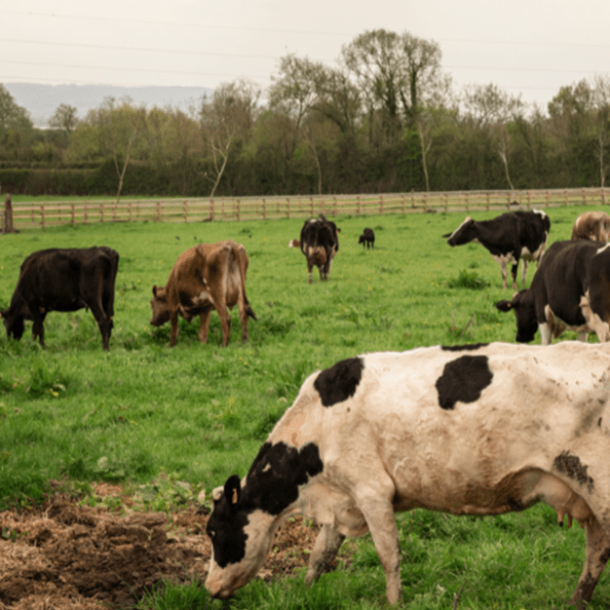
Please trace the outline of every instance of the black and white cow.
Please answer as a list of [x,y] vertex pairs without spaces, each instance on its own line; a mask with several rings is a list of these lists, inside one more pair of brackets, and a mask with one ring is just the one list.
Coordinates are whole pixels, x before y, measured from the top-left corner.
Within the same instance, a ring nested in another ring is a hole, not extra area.
[[427,347],[404,352],[373,353],[341,361],[325,370],[313,373],[303,384],[295,401],[275,426],[244,479],[234,475],[213,492],[214,507],[206,528],[214,546],[206,587],[214,598],[228,598],[258,573],[272,545],[274,534],[284,518],[296,514],[308,515],[322,526],[310,557],[306,583],[311,585],[332,561],[346,536],[361,536],[370,531],[385,572],[387,600],[394,605],[401,597],[399,536],[393,512],[421,508],[461,515],[493,515],[523,510],[542,500],[557,511],[559,526],[576,518],[587,531],[586,560],[571,602],[580,605],[589,601],[610,553],[610,345],[564,342],[548,347],[497,343],[450,347]]
[[502,312],[515,311],[517,322],[517,342],[528,342],[533,341],[537,328],[540,328],[542,345],[547,345],[567,329],[577,331],[579,340],[586,341],[589,332],[596,332],[600,342],[610,341],[610,245],[603,246],[598,242],[586,240],[556,242],[548,249],[537,270],[530,287],[516,293],[511,301],[502,300],[495,305]]
[[318,267],[321,280],[328,280],[328,276],[332,263],[334,257],[338,251],[339,247],[338,234],[339,230],[334,222],[327,220],[323,214],[320,214],[319,218],[307,220],[303,225],[300,236],[300,247],[307,260],[308,276],[309,283],[312,283],[312,270],[314,265]]
[[463,222],[453,233],[443,235],[450,246],[462,245],[473,241],[481,244],[491,253],[493,258],[500,266],[503,279],[503,288],[507,288],[508,265],[512,264],[511,273],[513,281],[513,289],[517,289],[516,278],[519,260],[523,259],[522,280],[522,285],[525,285],[528,261],[539,261],[544,253],[550,229],[550,218],[542,211],[521,211],[505,213],[493,219],[484,221],[474,221],[468,216]]
[[52,311],[67,312],[87,308],[91,309],[102,335],[103,349],[108,350],[113,323],[116,274],[118,270],[119,254],[113,249],[104,246],[85,249],[50,249],[34,252],[25,259],[21,266],[20,275],[8,309],[0,312],[9,338],[13,336],[17,341],[22,337],[24,330],[24,320],[33,320],[33,338],[38,337],[40,344],[44,346],[44,321],[47,314]]

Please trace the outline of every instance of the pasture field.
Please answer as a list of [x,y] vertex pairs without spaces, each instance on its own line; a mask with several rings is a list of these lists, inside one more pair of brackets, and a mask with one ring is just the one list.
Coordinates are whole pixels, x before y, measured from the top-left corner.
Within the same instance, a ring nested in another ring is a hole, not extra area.
[[[87,503],[94,482],[119,483],[151,510],[169,510],[221,484],[234,472],[243,477],[271,428],[294,399],[302,382],[312,372],[363,352],[409,349],[426,345],[515,340],[515,316],[498,312],[492,304],[513,294],[501,288],[501,270],[482,246],[471,244],[451,249],[440,235],[455,230],[466,215],[437,213],[401,216],[338,217],[340,248],[327,282],[308,284],[305,260],[299,250],[286,247],[290,239],[299,237],[302,220],[186,224],[124,223],[28,230],[0,238],[0,309],[8,307],[22,260],[35,249],[108,245],[121,254],[116,286],[114,327],[109,353],[102,352],[101,335],[90,312],[50,313],[45,322],[46,349],[31,340],[31,322],[20,342],[8,341],[3,328],[0,334],[0,509],[26,508],[43,499],[51,481],[61,481]],[[411,609],[461,608],[564,608],[578,580],[584,559],[584,536],[578,525],[570,530],[557,528],[554,510],[542,505],[523,513],[491,518],[452,517],[418,510],[398,516],[402,542],[403,607]],[[159,329],[149,326],[152,285],[164,285],[178,254],[198,243],[230,239],[244,244],[251,260],[245,290],[259,321],[249,321],[250,341],[243,345],[237,309],[233,310],[230,346],[222,349],[219,317],[213,312],[207,346],[197,341],[198,319],[189,324],[181,319],[177,347],[169,349],[169,324]],[[231,604],[231,608],[384,608],[385,578],[369,536],[344,546],[343,566],[306,591],[302,572],[269,585],[257,580],[241,590]],[[142,599],[137,608],[154,610],[220,608],[222,602],[210,601],[202,586],[169,586]],[[549,243],[569,238],[573,221],[586,207],[549,209],[552,224]],[[604,576],[596,589],[591,609],[610,605],[610,575]],[[375,250],[364,250],[357,240],[365,225],[376,230]],[[497,212],[471,214],[477,220],[495,217]],[[529,266],[528,285],[534,273],[534,265]],[[567,332],[561,340],[576,338]]]

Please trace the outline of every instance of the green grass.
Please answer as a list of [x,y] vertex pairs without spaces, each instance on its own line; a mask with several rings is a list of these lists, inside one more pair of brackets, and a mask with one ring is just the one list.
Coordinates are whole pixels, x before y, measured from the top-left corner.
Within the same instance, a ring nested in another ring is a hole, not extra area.
[[[31,324],[20,342],[8,341],[3,329],[0,338],[0,509],[41,501],[50,480],[63,480],[82,490],[95,481],[120,482],[146,496],[155,508],[154,491],[187,482],[193,491],[210,491],[233,473],[244,475],[268,432],[291,403],[304,379],[314,371],[361,352],[404,350],[424,345],[515,340],[515,316],[498,312],[492,304],[513,294],[503,289],[499,267],[481,245],[472,244],[451,249],[440,235],[455,230],[466,214],[440,214],[339,218],[340,249],[327,282],[308,285],[304,255],[286,245],[301,232],[302,220],[166,225],[153,223],[79,226],[26,231],[0,238],[0,309],[8,306],[23,259],[33,251],[49,247],[84,247],[107,244],[121,255],[116,287],[115,324],[109,353],[102,352],[101,336],[89,311],[48,315],[45,325],[46,349],[31,341]],[[402,568],[405,608],[449,608],[463,584],[458,608],[562,608],[576,584],[584,556],[583,535],[579,528],[566,532],[554,525],[554,512],[543,506],[524,513],[497,518],[457,518],[417,511],[399,517],[404,557]],[[222,349],[219,317],[213,313],[208,345],[197,341],[198,319],[190,325],[181,319],[177,346],[169,349],[169,325],[158,329],[149,326],[151,286],[164,284],[178,255],[193,244],[230,238],[244,244],[250,259],[246,293],[259,320],[249,322],[250,341],[242,346],[239,319],[234,310],[230,345]],[[350,544],[356,555],[342,570],[324,576],[316,586],[305,591],[302,573],[269,586],[257,581],[239,591],[232,608],[383,608],[386,582],[369,537]],[[221,608],[200,587],[168,587],[142,600],[140,608]],[[588,208],[551,209],[551,242],[569,237],[575,215]],[[365,225],[376,229],[376,249],[367,251],[356,243]],[[591,608],[610,605],[610,586],[601,580]],[[492,218],[498,213],[478,213],[476,219]]]

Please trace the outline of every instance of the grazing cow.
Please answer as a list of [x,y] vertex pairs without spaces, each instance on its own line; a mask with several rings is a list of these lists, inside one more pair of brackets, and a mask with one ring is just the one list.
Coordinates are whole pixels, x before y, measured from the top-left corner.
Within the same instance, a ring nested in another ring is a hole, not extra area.
[[246,297],[245,285],[248,259],[244,246],[231,240],[212,244],[201,244],[190,248],[179,256],[164,287],[153,286],[151,305],[153,314],[149,324],[159,327],[169,320],[171,322],[170,343],[171,348],[175,345],[178,332],[178,314],[190,322],[195,315],[200,315],[199,341],[207,343],[209,323],[212,310],[216,310],[221,320],[223,340],[222,344],[223,348],[228,344],[230,331],[230,316],[226,308],[232,309],[237,303],[242,327],[242,341],[247,341],[248,337],[247,326],[248,316],[257,319]]
[[610,239],[610,216],[604,212],[597,211],[595,212],[586,212],[578,216],[574,224],[571,238],[572,240],[583,239],[587,239],[607,243]]
[[275,531],[284,518],[299,513],[316,520],[322,527],[310,556],[306,584],[312,584],[333,560],[345,536],[361,536],[370,531],[386,576],[387,601],[397,603],[401,596],[399,536],[393,512],[421,508],[460,515],[495,515],[525,509],[542,500],[557,511],[558,525],[577,519],[586,530],[586,557],[583,571],[571,601],[580,606],[589,601],[610,553],[610,346],[565,342],[548,347],[496,343],[449,347],[427,347],[404,352],[372,353],[344,360],[307,378],[293,404],[274,427],[243,480],[234,475],[213,491],[214,507],[206,528],[214,547],[206,586],[213,597],[227,598],[256,575],[271,547]]
[[18,281],[8,309],[0,313],[9,338],[13,336],[17,341],[22,337],[24,330],[24,320],[33,320],[33,338],[38,337],[41,346],[45,346],[44,337],[44,321],[47,314],[52,311],[67,312],[86,308],[91,309],[102,335],[103,349],[108,350],[111,333],[113,326],[115,283],[119,260],[119,254],[114,250],[104,246],[85,249],[48,249],[35,252],[28,256],[22,264]]
[[320,214],[319,218],[307,220],[304,224],[300,236],[300,247],[307,260],[308,276],[308,280],[311,285],[312,281],[312,269],[314,265],[318,267],[321,280],[328,280],[328,276],[332,263],[332,261],[339,248],[338,232],[340,231],[334,222],[327,220],[323,214]]
[[374,249],[375,235],[373,229],[369,228],[365,228],[362,235],[359,238],[359,244],[363,244],[363,250],[366,244],[367,249],[372,246]]
[[579,340],[586,341],[589,332],[596,332],[601,343],[610,340],[610,245],[602,246],[597,242],[586,240],[555,242],[547,251],[537,270],[530,287],[515,294],[511,301],[503,300],[496,303],[496,307],[503,312],[514,310],[517,318],[517,342],[531,342],[539,326],[542,344],[547,345],[567,329],[577,331]]
[[542,210],[527,211],[508,212],[488,221],[474,221],[468,216],[464,221],[453,233],[443,235],[450,246],[462,245],[474,241],[480,243],[491,253],[493,258],[500,266],[503,279],[503,288],[507,289],[507,266],[512,263],[511,273],[513,281],[513,289],[517,289],[516,278],[519,260],[523,259],[522,285],[526,285],[527,261],[534,260],[539,262],[544,252],[550,229],[550,219]]

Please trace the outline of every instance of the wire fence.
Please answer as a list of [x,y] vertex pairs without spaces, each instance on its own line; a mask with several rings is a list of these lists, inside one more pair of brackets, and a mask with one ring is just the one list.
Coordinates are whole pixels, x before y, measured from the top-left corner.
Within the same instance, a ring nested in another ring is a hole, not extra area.
[[516,205],[526,209],[581,205],[606,205],[605,189],[599,188],[582,189],[467,191],[315,196],[271,197],[164,199],[123,200],[118,203],[114,200],[31,202],[12,203],[14,229],[41,227],[45,228],[58,225],[115,222],[143,222],[184,223],[228,221],[271,220],[286,218],[310,218],[322,213],[328,216],[358,216],[436,212],[468,212],[498,210],[510,210]]

